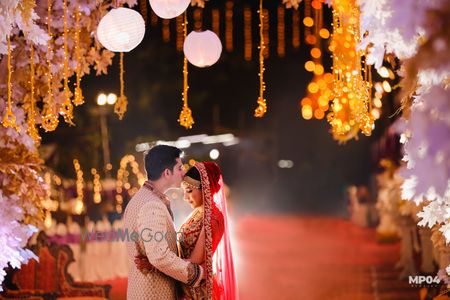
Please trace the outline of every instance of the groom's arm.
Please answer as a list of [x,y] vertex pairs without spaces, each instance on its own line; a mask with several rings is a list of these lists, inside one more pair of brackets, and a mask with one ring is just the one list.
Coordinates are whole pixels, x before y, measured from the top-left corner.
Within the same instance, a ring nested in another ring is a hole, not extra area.
[[140,236],[138,237],[143,239],[146,255],[150,263],[160,271],[173,278],[189,285],[197,286],[203,277],[203,269],[197,264],[191,263],[184,260],[179,257],[170,249],[165,236],[167,232],[167,209],[162,203],[155,201],[150,201],[142,207],[139,213],[137,222]]

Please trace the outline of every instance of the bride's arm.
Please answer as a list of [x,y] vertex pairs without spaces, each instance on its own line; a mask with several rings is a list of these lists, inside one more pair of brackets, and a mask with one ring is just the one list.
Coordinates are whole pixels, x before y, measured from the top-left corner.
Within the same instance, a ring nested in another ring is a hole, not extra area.
[[190,262],[198,264],[202,264],[205,260],[205,231],[203,226],[202,228],[193,251],[192,252],[190,256],[187,260]]

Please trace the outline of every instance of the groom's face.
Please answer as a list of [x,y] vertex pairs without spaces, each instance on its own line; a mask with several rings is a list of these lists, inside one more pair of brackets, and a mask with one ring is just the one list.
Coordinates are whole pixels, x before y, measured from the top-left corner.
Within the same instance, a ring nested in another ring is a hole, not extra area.
[[171,182],[170,186],[173,187],[177,187],[177,188],[181,186],[181,183],[185,174],[184,168],[182,162],[180,158],[177,158],[176,160],[177,162],[175,166],[174,166],[170,176],[170,182]]

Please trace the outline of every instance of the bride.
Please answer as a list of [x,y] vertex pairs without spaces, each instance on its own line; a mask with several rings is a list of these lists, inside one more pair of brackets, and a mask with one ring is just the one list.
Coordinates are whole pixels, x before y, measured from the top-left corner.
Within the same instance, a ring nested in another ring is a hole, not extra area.
[[[184,176],[182,184],[185,194],[185,199],[194,209],[181,226],[178,232],[179,240],[179,255],[184,259],[194,263],[201,264],[205,267],[206,273],[205,279],[200,286],[195,288],[182,284],[179,295],[181,299],[237,299],[237,293],[232,253],[230,243],[230,238],[228,230],[228,225],[226,201],[221,171],[217,164],[213,162],[197,162]],[[135,262],[138,269],[142,271],[151,270],[153,266],[149,263],[146,256],[137,256]]]

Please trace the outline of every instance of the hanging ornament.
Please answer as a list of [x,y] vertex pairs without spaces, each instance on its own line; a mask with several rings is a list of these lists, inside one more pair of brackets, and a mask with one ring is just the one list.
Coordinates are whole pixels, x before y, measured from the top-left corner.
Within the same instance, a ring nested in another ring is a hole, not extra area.
[[126,112],[128,103],[127,98],[124,94],[124,71],[123,58],[124,54],[122,51],[120,54],[120,95],[114,107],[114,112],[118,115],[120,120],[122,120],[125,113]]
[[231,1],[227,1],[226,3],[225,18],[225,47],[228,52],[234,51],[233,50],[233,9],[234,3]]
[[361,72],[361,57],[365,52],[357,49],[360,39],[360,11],[354,0],[335,0],[333,7],[333,31],[332,40],[330,44],[330,50],[332,51],[334,84],[332,99],[332,111],[327,118],[332,127],[333,137],[340,142],[344,142],[352,138],[356,138],[360,129],[365,136],[370,136],[374,125],[374,119],[370,112],[369,107],[371,100],[369,83],[363,79]]
[[100,43],[107,49],[114,52],[128,52],[132,50],[140,44],[144,37],[145,31],[145,24],[144,20],[140,14],[134,10],[120,7],[110,10],[101,20],[97,29],[97,37]]
[[8,52],[7,61],[7,68],[8,72],[7,77],[8,82],[7,83],[7,111],[3,119],[3,126],[6,127],[10,127],[14,128],[17,132],[20,132],[20,128],[17,124],[16,121],[16,117],[12,111],[12,103],[11,98],[12,94],[11,75],[12,77],[11,58],[11,46],[10,37],[8,34],[7,39],[7,48]]
[[252,57],[252,27],[251,23],[252,23],[251,19],[252,13],[250,8],[247,4],[244,8],[244,15],[243,13],[244,19],[244,57],[246,61],[251,61]]
[[35,123],[36,114],[35,109],[35,98],[34,93],[35,75],[34,52],[34,47],[32,43],[30,46],[30,108],[29,108],[27,124],[28,126],[27,130],[28,134],[32,137],[36,145],[39,145],[40,141],[40,137]]
[[263,0],[260,0],[259,9],[258,11],[260,24],[259,25],[260,40],[259,53],[260,67],[258,75],[260,80],[260,91],[259,96],[257,102],[258,106],[255,110],[254,117],[263,117],[267,111],[267,107],[266,100],[264,97],[265,86],[264,77],[264,70],[265,72],[264,61],[265,42],[264,37],[264,21],[263,4]]
[[61,107],[61,111],[63,115],[65,122],[74,127],[73,118],[73,106],[71,100],[71,94],[69,86],[69,67],[68,38],[67,14],[67,0],[63,0],[63,47],[64,57],[63,61],[64,79],[64,91],[65,99]]
[[52,0],[48,0],[47,15],[47,28],[49,39],[47,43],[47,53],[46,57],[47,67],[47,87],[48,91],[47,95],[44,99],[44,104],[43,111],[41,127],[42,126],[46,132],[50,131],[54,131],[57,127],[59,123],[58,115],[56,111],[54,100],[53,89],[53,82],[52,65],[51,60],[53,57],[53,35],[51,29]]
[[[188,81],[188,61],[185,55],[183,62],[183,90],[182,94],[183,102],[183,107],[178,120],[179,124],[187,129],[191,129],[194,122],[192,115],[192,112],[188,105],[188,88],[189,90]],[[187,30],[187,14],[185,11],[184,18],[184,25],[183,23],[184,31],[184,36],[186,40]]]
[[81,76],[82,68],[81,64],[80,41],[80,21],[81,13],[78,5],[76,5],[75,12],[74,11],[75,17],[75,42],[74,49],[75,47],[76,67],[76,85],[75,89],[73,102],[76,106],[80,105],[84,103],[84,99],[81,87]]
[[216,63],[220,57],[222,50],[222,45],[220,40],[215,33],[209,30],[199,32],[193,31],[186,37],[183,48],[185,56],[191,64],[201,68],[210,66]]
[[277,53],[279,57],[284,57],[285,55],[285,10],[284,6],[279,6],[277,10],[277,19],[278,23],[277,32]]
[[192,0],[149,0],[150,5],[155,14],[164,19],[171,19],[176,17],[180,15],[185,12],[191,1]]

